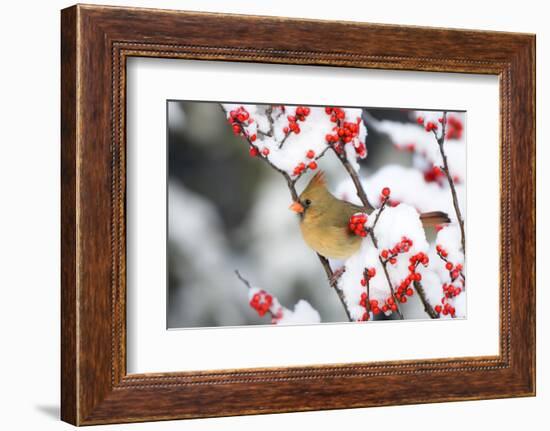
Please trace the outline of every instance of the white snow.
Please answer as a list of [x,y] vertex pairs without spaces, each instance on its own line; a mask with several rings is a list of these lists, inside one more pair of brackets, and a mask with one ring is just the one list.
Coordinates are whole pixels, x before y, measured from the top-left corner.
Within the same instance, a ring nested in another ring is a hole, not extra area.
[[[438,144],[433,132],[427,132],[423,126],[415,123],[404,123],[388,120],[377,120],[370,115],[368,125],[380,132],[388,135],[393,143],[397,148],[404,149],[413,147],[416,154],[420,155],[427,161],[429,165],[442,166],[443,163]],[[444,148],[446,154],[450,172],[452,177],[457,177],[459,181],[463,183],[466,179],[466,163],[465,140],[465,132],[460,139],[445,139]],[[438,136],[441,132],[441,125],[438,121],[444,114],[440,111],[413,111],[413,118],[423,117],[426,121],[431,121],[438,126]],[[451,115],[459,119],[464,123],[464,113],[452,113]]]
[[[270,129],[270,125],[267,113],[268,105],[223,104],[228,116],[230,111],[242,107],[246,109],[253,121],[250,125],[245,125],[245,129],[249,135],[256,134],[257,138],[254,144],[261,152],[266,147],[269,151],[267,157],[271,163],[291,176],[295,176],[295,168],[302,163],[307,167],[313,160],[306,155],[311,149],[314,153],[314,158],[320,156],[327,148],[326,135],[334,133],[335,123],[331,122],[323,107],[307,107],[311,111],[304,121],[296,121],[301,131],[297,133],[292,132],[284,141],[285,135],[284,128],[289,126],[288,116],[295,116],[297,106],[284,105],[284,110],[280,107],[274,107],[271,115],[273,120],[273,136],[266,136]],[[355,170],[360,169],[357,160],[358,156],[354,148],[360,141],[364,143],[367,133],[366,127],[361,119],[361,109],[354,109],[344,108],[347,117],[342,121],[356,122],[359,118],[360,125],[359,134],[349,143],[345,145],[346,155]],[[280,146],[284,139],[282,149]],[[259,129],[262,133],[257,133]]]

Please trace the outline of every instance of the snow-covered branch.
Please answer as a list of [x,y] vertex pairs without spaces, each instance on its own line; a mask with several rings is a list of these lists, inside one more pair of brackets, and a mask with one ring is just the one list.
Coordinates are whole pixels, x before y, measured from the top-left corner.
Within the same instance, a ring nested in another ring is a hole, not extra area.
[[299,300],[295,305],[293,311],[283,306],[276,297],[264,290],[254,286],[236,270],[235,272],[238,278],[248,288],[248,293],[249,305],[257,312],[260,317],[264,317],[268,313],[271,317],[271,323],[280,325],[299,324],[309,324],[320,323],[321,319],[319,314],[306,300]]
[[[317,161],[322,158],[330,147],[326,142],[323,132],[319,133],[319,129],[326,127],[331,128],[331,124],[322,108],[312,107],[303,107],[259,105],[240,105],[220,104],[235,134],[245,138],[249,146],[249,152],[252,157],[258,158],[282,175],[285,179],[293,201],[298,201],[299,197],[295,185],[305,172],[318,169]],[[334,274],[327,259],[317,253],[318,258],[325,272],[330,285],[334,288],[350,322],[352,320],[341,290],[334,281]],[[293,145],[282,146],[290,138]],[[299,120],[302,124],[302,128],[297,124]],[[274,111],[278,111],[278,115],[274,116]],[[307,133],[301,134],[303,128]],[[285,117],[285,112],[290,113]],[[259,133],[263,138],[258,138]]]

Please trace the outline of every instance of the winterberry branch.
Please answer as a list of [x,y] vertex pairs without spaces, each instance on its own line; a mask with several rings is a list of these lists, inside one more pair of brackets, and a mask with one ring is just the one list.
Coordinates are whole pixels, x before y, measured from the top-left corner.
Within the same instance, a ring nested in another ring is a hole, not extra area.
[[[261,305],[261,306],[266,308],[264,308],[260,310],[259,308],[260,304],[259,304],[255,307],[256,309],[259,313],[262,318],[267,311],[271,316],[273,320],[277,316],[272,312],[271,308],[272,302],[273,300],[271,295],[269,295],[269,301],[266,303]],[[237,277],[247,288],[250,291],[253,287],[249,281],[241,275],[239,271],[237,270],[234,271]],[[268,294],[264,291],[260,291],[266,295],[267,298]]]
[[[379,254],[378,256],[379,260],[382,266],[391,294],[394,299],[397,308],[396,312],[402,321],[404,317],[400,309],[398,304],[398,300],[390,278],[389,273],[387,269],[387,265],[388,261],[383,259]],[[383,211],[389,199],[389,188],[388,191],[387,196],[384,197],[383,201],[378,213],[372,226],[370,230],[370,234],[373,244],[377,250],[379,250],[378,241],[374,232],[376,226],[379,219],[380,215]],[[359,182],[359,187],[363,190],[361,185]],[[364,201],[363,204],[366,206]]]
[[451,176],[444,147],[446,133],[447,115],[447,111],[444,112],[441,120],[442,128],[440,136],[438,136],[436,127],[431,129],[437,142],[443,163],[441,170],[445,173],[451,190],[453,203],[455,211],[458,221],[461,233],[461,244],[463,253],[465,253],[465,232],[464,223],[459,206],[457,194],[453,178]]
[[436,245],[436,252],[439,258],[445,263],[445,267],[449,272],[449,276],[452,282],[456,281],[460,276],[462,279],[462,284],[465,285],[465,276],[462,270],[463,268],[462,264],[457,264],[456,266],[447,258],[448,252],[440,245]]
[[[255,142],[246,132],[241,125],[242,135],[247,141],[251,149],[255,149],[258,158],[282,175],[286,182],[293,201],[299,201],[299,196],[296,190],[295,185],[299,178],[303,175],[304,171],[297,175],[294,179],[289,176],[287,172],[279,168],[270,161],[267,155],[261,153]],[[334,288],[343,306],[349,321],[352,321],[352,319],[345,300],[343,291],[332,281],[334,278],[334,274],[327,259],[323,256],[317,253],[318,258],[324,270],[329,281],[329,285]],[[328,145],[323,151],[313,159],[317,160],[325,154],[328,149]],[[220,106],[226,117],[228,113],[224,106],[221,103]],[[243,279],[237,271],[237,275],[242,281]]]

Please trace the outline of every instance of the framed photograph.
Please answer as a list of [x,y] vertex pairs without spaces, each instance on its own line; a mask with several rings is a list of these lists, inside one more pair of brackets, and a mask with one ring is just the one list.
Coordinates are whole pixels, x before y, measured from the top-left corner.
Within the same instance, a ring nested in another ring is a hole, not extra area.
[[535,35],[81,5],[62,10],[62,287],[62,420],[82,425],[527,396],[535,395]]

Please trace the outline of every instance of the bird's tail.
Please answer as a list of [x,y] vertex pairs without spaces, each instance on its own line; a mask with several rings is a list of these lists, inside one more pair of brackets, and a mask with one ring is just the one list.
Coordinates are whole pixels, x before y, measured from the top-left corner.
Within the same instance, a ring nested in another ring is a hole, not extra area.
[[441,211],[434,211],[430,212],[424,213],[420,215],[420,219],[424,227],[424,228],[429,227],[434,227],[441,224],[450,223],[450,219],[446,213]]

